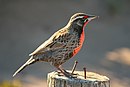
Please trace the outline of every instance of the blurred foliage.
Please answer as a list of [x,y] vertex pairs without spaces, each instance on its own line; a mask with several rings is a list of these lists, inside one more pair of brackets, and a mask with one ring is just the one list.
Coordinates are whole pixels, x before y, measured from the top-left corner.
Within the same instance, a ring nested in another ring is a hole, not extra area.
[[4,81],[0,83],[0,87],[22,87],[22,85],[21,81],[17,80],[12,80],[14,81]]

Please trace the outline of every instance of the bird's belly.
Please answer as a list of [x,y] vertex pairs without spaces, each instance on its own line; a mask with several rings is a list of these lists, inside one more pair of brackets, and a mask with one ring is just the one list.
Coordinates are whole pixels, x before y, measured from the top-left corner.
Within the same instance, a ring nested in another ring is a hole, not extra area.
[[84,33],[83,36],[82,34],[80,38],[77,38],[77,37],[68,43],[65,47],[54,52],[54,56],[53,57],[56,63],[57,62],[61,64],[65,62],[69,59],[76,55],[80,50],[83,44],[84,40]]
[[62,64],[72,57],[73,55],[73,54],[72,50],[69,50],[65,48],[64,49],[60,49],[54,52],[53,51],[52,57],[48,60],[50,60],[49,63],[50,61],[52,65],[57,66],[61,65]]
[[78,46],[80,47],[75,48],[73,52],[73,56],[75,56],[80,50],[82,46]]

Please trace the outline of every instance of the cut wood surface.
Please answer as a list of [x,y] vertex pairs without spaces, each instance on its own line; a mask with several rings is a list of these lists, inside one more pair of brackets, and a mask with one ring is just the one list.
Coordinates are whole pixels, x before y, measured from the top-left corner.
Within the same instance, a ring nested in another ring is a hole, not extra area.
[[[110,87],[110,79],[108,77],[92,72],[86,72],[86,80],[84,77],[84,71],[75,71],[72,78],[69,78],[62,75],[60,75],[60,73],[56,71],[50,73],[48,73],[47,86],[48,87]],[[68,72],[70,72],[69,70]]]

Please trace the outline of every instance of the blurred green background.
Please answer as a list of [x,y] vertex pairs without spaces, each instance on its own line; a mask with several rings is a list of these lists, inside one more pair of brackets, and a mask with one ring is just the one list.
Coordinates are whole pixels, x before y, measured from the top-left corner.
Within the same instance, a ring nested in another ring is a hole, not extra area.
[[47,73],[52,71],[56,69],[48,63],[37,63],[28,67],[19,74],[14,78],[12,78],[13,72],[20,67],[28,58],[28,54],[35,50],[38,46],[52,35],[56,31],[66,25],[69,19],[74,13],[79,12],[84,12],[88,14],[98,15],[100,18],[92,21],[87,25],[85,30],[86,38],[82,50],[75,57],[71,59],[62,66],[66,69],[71,69],[75,60],[79,62],[76,70],[82,70],[83,67],[87,67],[87,71],[93,71],[107,76],[111,79],[111,83],[112,87],[129,87],[130,83],[130,0],[0,0],[0,87],[9,87],[8,84],[12,83],[14,87],[45,87],[46,83],[46,79]]

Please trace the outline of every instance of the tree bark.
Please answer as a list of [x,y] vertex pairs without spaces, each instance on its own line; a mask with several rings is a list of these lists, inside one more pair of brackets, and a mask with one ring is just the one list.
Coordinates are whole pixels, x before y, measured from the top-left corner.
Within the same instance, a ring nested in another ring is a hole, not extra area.
[[48,76],[47,83],[47,87],[110,87],[110,79],[108,77],[101,75],[98,74],[93,72],[86,72],[86,80],[84,76],[84,71],[75,71],[73,75],[72,76],[74,77],[70,78],[66,77],[62,75],[60,75],[60,73],[56,71],[49,73]]

